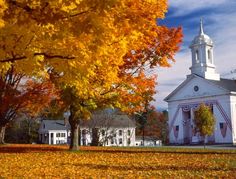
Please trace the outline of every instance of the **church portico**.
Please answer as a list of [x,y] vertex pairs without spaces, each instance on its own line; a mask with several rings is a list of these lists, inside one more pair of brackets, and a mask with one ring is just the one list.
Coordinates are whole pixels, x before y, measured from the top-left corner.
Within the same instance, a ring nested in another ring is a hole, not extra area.
[[201,142],[203,139],[194,129],[194,125],[193,120],[194,116],[194,112],[198,107],[201,103],[203,103],[211,107],[212,111],[215,116],[217,116],[217,120],[215,126],[215,131],[213,135],[207,137],[207,142],[212,143],[231,143],[232,139],[232,126],[230,118],[227,114],[226,110],[228,106],[222,106],[219,101],[215,100],[209,100],[207,101],[198,101],[186,103],[183,103],[179,104],[174,115],[170,116],[170,120],[171,118],[173,119],[169,121],[170,143],[185,144],[192,144]]

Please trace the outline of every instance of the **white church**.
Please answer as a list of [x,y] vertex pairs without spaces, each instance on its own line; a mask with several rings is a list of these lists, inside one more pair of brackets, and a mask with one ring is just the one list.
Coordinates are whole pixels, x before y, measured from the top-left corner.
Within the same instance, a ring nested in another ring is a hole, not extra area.
[[204,33],[202,21],[201,20],[199,33],[191,43],[190,47],[192,55],[192,66],[190,66],[191,74],[187,76],[186,80],[180,84],[177,88],[166,97],[164,101],[168,102],[169,119],[168,123],[169,127],[169,140],[171,144],[190,144],[202,142],[203,138],[199,134],[194,131],[193,115],[196,108],[202,103],[204,103],[211,107],[213,113],[216,119],[214,135],[208,136],[206,142],[213,144],[222,143],[227,143],[236,144],[236,80],[222,79],[215,69],[213,54],[213,42],[211,38]]

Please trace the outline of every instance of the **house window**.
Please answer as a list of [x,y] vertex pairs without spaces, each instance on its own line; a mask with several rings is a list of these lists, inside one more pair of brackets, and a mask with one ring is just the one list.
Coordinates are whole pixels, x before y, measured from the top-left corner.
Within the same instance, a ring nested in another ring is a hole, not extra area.
[[122,136],[122,130],[119,130],[119,136]]
[[103,130],[101,132],[103,137],[104,135],[105,137],[105,130]]
[[56,137],[60,137],[60,133],[56,133]]
[[111,138],[111,144],[114,144],[114,140],[115,139]]
[[43,128],[45,128],[45,124],[43,124]]
[[61,137],[65,137],[65,133],[61,133],[61,135],[60,133]]
[[130,145],[131,143],[131,141],[129,137],[127,140],[127,144]]
[[86,136],[86,132],[87,133],[86,129],[83,129],[82,132],[82,136]]
[[129,129],[127,133],[128,133],[128,137],[129,136],[131,135],[131,131]]
[[119,139],[119,144],[122,144],[122,138]]
[[220,127],[220,129],[223,129],[224,124],[223,123],[219,123]]
[[82,138],[82,145],[84,145],[85,147],[86,143],[86,138]]
[[110,134],[112,137],[116,137],[116,133],[113,129],[110,133]]

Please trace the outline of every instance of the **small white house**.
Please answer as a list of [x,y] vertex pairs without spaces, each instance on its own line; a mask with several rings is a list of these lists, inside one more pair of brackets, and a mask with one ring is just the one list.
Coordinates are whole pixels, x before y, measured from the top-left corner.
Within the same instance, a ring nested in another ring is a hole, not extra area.
[[213,54],[213,42],[211,38],[204,33],[202,23],[201,21],[199,34],[195,37],[190,46],[192,57],[192,66],[190,67],[191,73],[184,82],[179,85],[176,89],[164,99],[168,102],[169,122],[168,120],[169,128],[169,137],[170,143],[177,144],[188,144],[201,142],[203,139],[194,129],[194,124],[193,122],[195,109],[202,103],[203,103],[211,107],[212,112],[216,119],[214,135],[208,137],[206,142],[215,143],[227,143],[236,144],[236,81],[228,79],[221,79],[215,68]]
[[136,136],[135,145],[138,146],[147,146],[151,147],[158,146],[162,146],[162,141],[160,140],[156,137],[148,136],[144,136],[144,138],[143,140],[143,136]]
[[70,127],[67,123],[66,125],[64,120],[43,120],[41,123],[38,133],[39,133],[39,140],[41,143],[48,144],[66,144],[69,142],[70,134]]
[[[93,115],[92,119],[85,121],[81,121],[80,126],[80,145],[91,145],[93,138],[97,138],[98,143],[103,146],[135,146],[135,122],[126,115],[120,114],[110,114],[106,115],[102,114],[102,115],[97,114]],[[69,123],[64,120],[42,120],[39,130],[39,142],[47,144],[70,144],[70,127]],[[93,135],[96,133],[96,136]]]

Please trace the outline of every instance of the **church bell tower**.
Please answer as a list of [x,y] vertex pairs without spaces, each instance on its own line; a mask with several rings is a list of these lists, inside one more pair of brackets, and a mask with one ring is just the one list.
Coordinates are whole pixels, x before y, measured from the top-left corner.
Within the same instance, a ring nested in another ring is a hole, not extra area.
[[191,43],[190,47],[192,54],[192,66],[190,67],[191,73],[191,74],[195,74],[202,77],[206,79],[213,80],[220,80],[220,75],[217,73],[216,73],[213,56],[213,42],[211,38],[207,35],[204,32],[203,27],[203,23],[201,18],[200,25],[200,27],[198,35],[197,35]]

